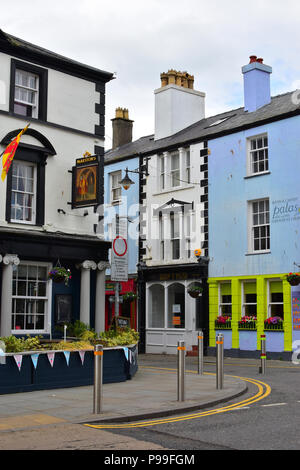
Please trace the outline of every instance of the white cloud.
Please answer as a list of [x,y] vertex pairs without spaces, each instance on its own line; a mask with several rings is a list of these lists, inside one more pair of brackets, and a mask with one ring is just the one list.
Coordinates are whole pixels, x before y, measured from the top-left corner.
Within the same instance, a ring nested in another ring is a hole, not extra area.
[[134,0],[113,0],[109,2],[102,0],[62,0],[49,3],[36,0],[27,0],[26,5],[20,0],[16,0],[1,12],[1,28],[14,35],[77,60],[110,72],[117,72],[117,79],[107,84],[106,109],[106,147],[110,148],[111,128],[110,119],[114,117],[114,109],[119,106],[128,108],[130,117],[134,121],[134,138],[153,133],[154,120],[154,89],[160,87],[160,73],[172,68],[186,70],[195,76],[195,88],[207,93],[206,104],[207,116],[243,105],[243,87],[241,67],[248,62],[249,55],[254,54],[264,58],[265,62],[273,67],[272,84],[272,95],[293,89],[292,83],[300,79],[298,18],[300,11],[300,3],[296,0],[251,0],[226,0],[191,0],[184,2],[177,0],[149,0],[145,2]]

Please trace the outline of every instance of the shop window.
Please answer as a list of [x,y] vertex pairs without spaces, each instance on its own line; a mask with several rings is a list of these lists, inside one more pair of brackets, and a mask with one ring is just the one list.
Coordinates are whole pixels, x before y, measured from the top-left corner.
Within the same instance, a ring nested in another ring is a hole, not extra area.
[[231,283],[221,283],[219,286],[219,316],[223,316],[230,317],[232,316],[232,302],[231,287]]
[[283,292],[282,282],[280,281],[270,281],[269,283],[268,316],[269,317],[276,317],[274,316],[280,317],[283,321],[284,317]]
[[243,285],[243,297],[242,316],[257,316],[257,299],[256,286],[256,282],[244,282]]
[[168,291],[168,328],[185,328],[185,287],[181,284],[177,283],[169,286]]
[[158,284],[152,286],[149,288],[148,305],[148,328],[164,328],[164,320],[165,302],[164,297],[165,299],[164,287]]

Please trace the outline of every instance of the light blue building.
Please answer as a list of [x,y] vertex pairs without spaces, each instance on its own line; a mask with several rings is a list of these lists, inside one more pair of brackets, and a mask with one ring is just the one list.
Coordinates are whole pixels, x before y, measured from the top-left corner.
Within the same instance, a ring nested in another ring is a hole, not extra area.
[[[121,282],[121,298],[130,292],[136,294],[137,272],[137,268],[139,249],[139,156],[125,158],[127,159],[115,157],[114,152],[119,146],[123,146],[130,142],[132,137],[132,122],[128,118],[128,111],[118,108],[116,111],[116,117],[113,121],[113,149],[105,153],[104,168],[104,235],[105,239],[111,241],[118,235],[126,238],[128,253],[128,282]],[[108,330],[114,315],[114,304],[111,300],[114,293],[114,286],[110,279],[110,268],[106,272],[106,318],[105,325]],[[135,299],[134,301],[121,303],[119,315],[130,319],[130,324],[132,328],[136,328],[137,324],[137,303]],[[133,183],[129,191],[125,190],[120,183],[126,173],[127,168],[131,179]]]
[[265,334],[268,354],[274,357],[291,358],[293,342],[300,339],[300,288],[292,287],[287,280],[287,274],[300,269],[300,194],[299,185],[300,163],[300,143],[299,134],[300,122],[298,92],[289,93],[271,98],[270,81],[271,67],[264,65],[262,60],[252,56],[249,64],[243,68],[245,107],[225,114],[220,119],[218,135],[208,141],[209,155],[208,159],[209,191],[209,244],[210,252],[209,275],[209,304],[210,346],[214,348],[216,333],[224,334],[225,350],[229,350],[231,355],[258,355],[261,347],[261,336]]

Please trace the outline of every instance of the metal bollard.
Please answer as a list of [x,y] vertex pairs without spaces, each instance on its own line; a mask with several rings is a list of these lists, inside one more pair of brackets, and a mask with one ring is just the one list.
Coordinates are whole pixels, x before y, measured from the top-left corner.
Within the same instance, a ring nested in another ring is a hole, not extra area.
[[216,386],[217,390],[219,390],[223,389],[224,377],[224,337],[222,334],[218,334],[216,340],[216,347],[217,345],[216,353],[217,357],[216,358]]
[[93,402],[94,400],[93,409],[93,413],[98,414],[101,412],[102,406],[103,370],[103,345],[97,344],[94,348],[94,387]]
[[177,346],[178,354],[178,360],[177,381],[177,401],[181,402],[185,401],[185,353],[186,349],[185,347],[185,343],[183,340],[179,340],[181,341],[178,341],[178,348]]
[[203,375],[203,336],[203,332],[200,330],[198,333],[198,373],[199,375]]
[[264,375],[266,371],[266,335],[261,335],[261,366],[259,372]]

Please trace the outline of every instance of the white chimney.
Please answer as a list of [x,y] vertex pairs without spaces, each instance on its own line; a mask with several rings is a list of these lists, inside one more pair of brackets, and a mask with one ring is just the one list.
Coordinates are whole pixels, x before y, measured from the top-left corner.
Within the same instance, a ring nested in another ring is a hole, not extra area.
[[178,72],[174,70],[169,70],[168,73],[161,73],[161,88],[155,90],[155,141],[172,135],[202,119],[205,117],[205,93],[200,92],[193,89],[194,77],[185,72]]

